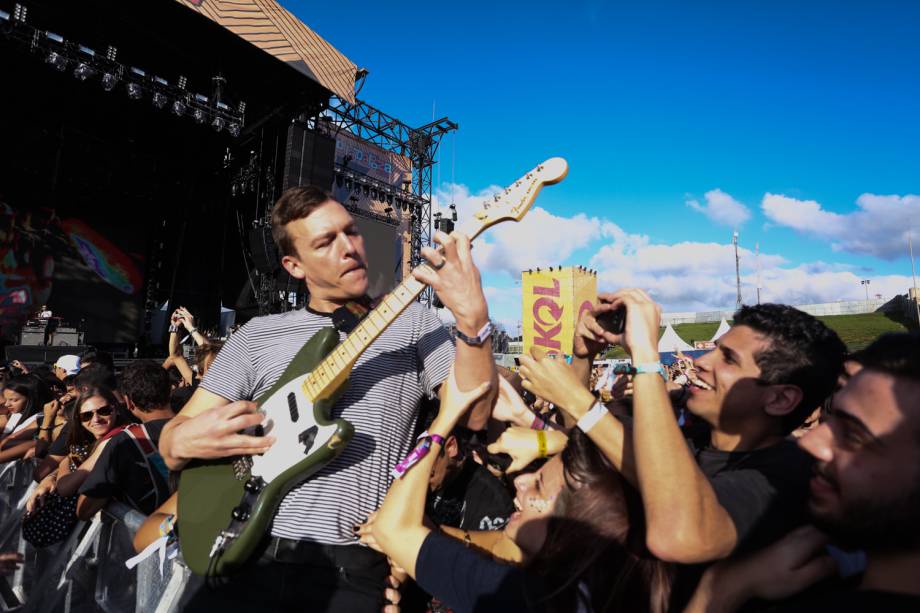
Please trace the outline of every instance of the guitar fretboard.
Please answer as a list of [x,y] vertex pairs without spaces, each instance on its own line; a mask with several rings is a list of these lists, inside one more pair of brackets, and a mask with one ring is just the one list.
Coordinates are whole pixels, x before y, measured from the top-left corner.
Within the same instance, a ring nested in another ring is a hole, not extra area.
[[353,331],[311,372],[304,382],[305,391],[314,400],[326,397],[334,391],[360,355],[418,296],[426,286],[417,280],[410,274],[373,309],[369,312]]

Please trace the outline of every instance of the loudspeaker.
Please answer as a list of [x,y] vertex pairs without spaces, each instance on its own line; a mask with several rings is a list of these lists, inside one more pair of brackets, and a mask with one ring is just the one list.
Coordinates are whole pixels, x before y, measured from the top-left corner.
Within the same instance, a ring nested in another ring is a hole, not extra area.
[[249,237],[251,250],[254,264],[257,270],[262,273],[270,274],[280,268],[280,257],[277,249],[272,237],[270,228],[266,226],[258,226],[251,229]]
[[18,360],[24,363],[31,364],[37,364],[44,363],[53,364],[61,355],[76,355],[81,356],[89,348],[86,346],[62,346],[56,347],[34,346],[7,346],[5,349],[5,357],[7,361]]
[[331,190],[334,178],[335,140],[330,137],[307,130],[301,124],[293,123],[288,128],[287,142],[282,190],[301,185],[312,185],[327,191]]

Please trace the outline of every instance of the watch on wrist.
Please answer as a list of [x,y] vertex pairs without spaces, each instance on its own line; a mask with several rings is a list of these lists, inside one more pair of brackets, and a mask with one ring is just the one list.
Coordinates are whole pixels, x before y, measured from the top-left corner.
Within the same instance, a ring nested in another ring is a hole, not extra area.
[[464,334],[459,329],[456,329],[456,335],[458,339],[471,346],[477,347],[482,346],[491,335],[493,331],[493,326],[491,321],[487,321],[485,325],[480,329],[475,337],[470,337]]

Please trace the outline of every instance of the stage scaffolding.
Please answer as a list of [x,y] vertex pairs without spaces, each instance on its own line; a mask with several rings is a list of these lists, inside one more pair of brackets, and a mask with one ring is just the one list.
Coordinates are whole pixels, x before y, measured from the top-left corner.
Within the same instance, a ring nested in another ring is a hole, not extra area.
[[[421,263],[421,247],[431,244],[432,216],[431,208],[432,190],[432,171],[439,145],[443,136],[459,128],[458,124],[445,117],[416,128],[412,128],[399,120],[358,99],[353,104],[334,96],[330,98],[327,109],[321,114],[319,124],[325,117],[333,133],[343,130],[364,141],[386,150],[408,157],[412,163],[412,183],[408,186],[413,208],[411,220],[411,249],[410,260],[413,267]],[[432,302],[432,294],[429,287],[420,295],[420,301],[429,306]]]

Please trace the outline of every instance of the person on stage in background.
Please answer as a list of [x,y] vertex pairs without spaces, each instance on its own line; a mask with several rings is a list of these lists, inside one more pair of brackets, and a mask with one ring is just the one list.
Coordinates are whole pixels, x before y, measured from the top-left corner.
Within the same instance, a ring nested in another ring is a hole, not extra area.
[[46,305],[42,305],[42,306],[37,315],[37,318],[45,320],[53,318],[53,313]]
[[[426,247],[422,252],[431,264],[414,272],[417,279],[432,286],[455,317],[460,331],[466,336],[455,345],[435,314],[414,301],[362,354],[351,373],[348,388],[333,408],[334,415],[351,421],[357,434],[337,459],[286,496],[274,518],[268,545],[262,556],[215,589],[203,586],[184,600],[183,610],[262,611],[290,610],[380,612],[389,568],[386,557],[359,544],[352,529],[381,504],[388,489],[390,471],[410,451],[420,398],[436,394],[454,362],[458,387],[468,391],[487,381],[497,390],[495,366],[491,350],[488,311],[477,268],[472,262],[468,237],[438,233],[435,238],[444,248],[443,254]],[[161,433],[160,452],[171,470],[181,470],[188,461],[267,452],[274,439],[238,434],[241,430],[259,425],[263,419],[252,400],[271,388],[295,354],[317,331],[333,325],[332,313],[354,301],[366,300],[368,281],[364,243],[353,218],[343,206],[317,187],[298,187],[285,191],[273,209],[273,232],[285,269],[294,277],[305,281],[311,297],[305,309],[253,319],[231,336],[188,403]],[[479,430],[486,425],[495,393],[491,390],[474,405],[464,425]]]

